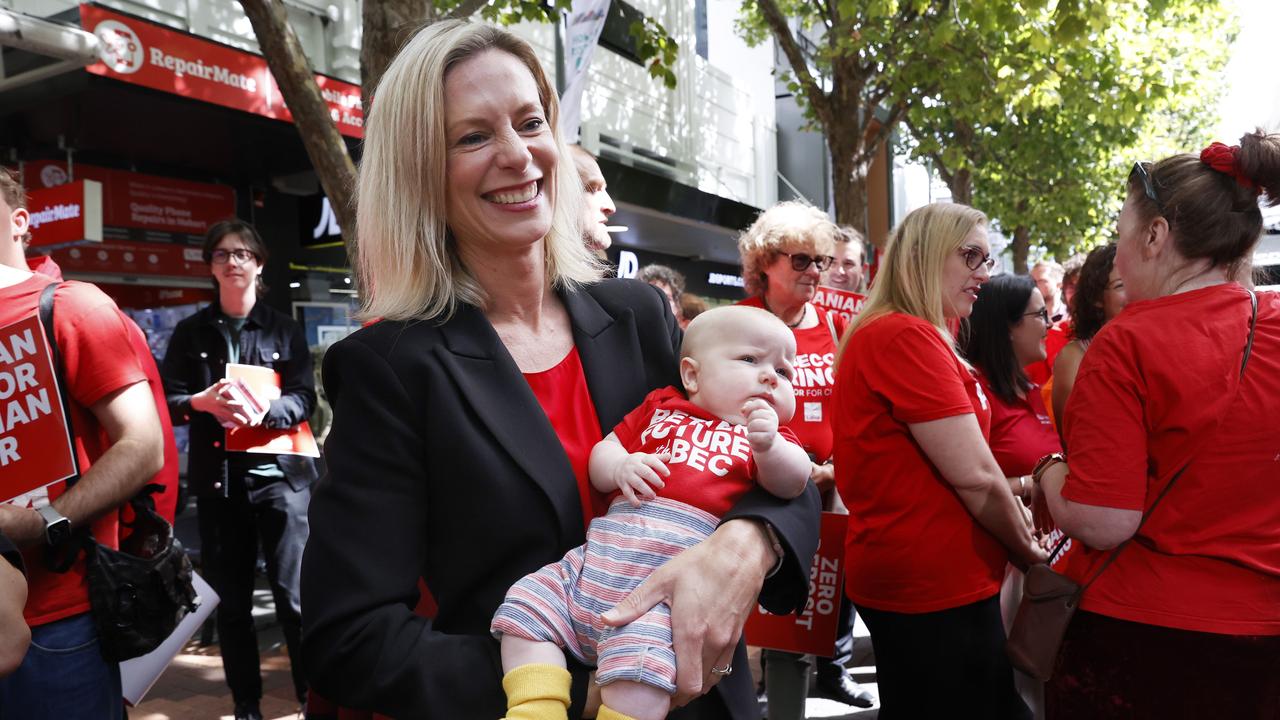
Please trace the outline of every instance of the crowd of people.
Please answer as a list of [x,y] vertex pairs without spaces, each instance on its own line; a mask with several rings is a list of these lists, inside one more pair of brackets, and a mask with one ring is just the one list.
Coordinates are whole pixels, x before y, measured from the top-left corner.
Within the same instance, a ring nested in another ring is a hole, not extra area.
[[[203,249],[218,299],[179,325],[158,369],[127,318],[97,288],[28,269],[26,196],[16,178],[0,171],[0,327],[33,316],[50,286],[81,476],[71,489],[59,482],[0,507],[0,718],[121,718],[120,668],[100,657],[81,563],[57,574],[44,561],[68,525],[110,547],[119,543],[119,506],[155,476],[171,486],[172,425],[191,425],[189,476],[198,511],[202,571],[221,597],[216,624],[235,718],[259,719],[262,686],[250,600],[260,546],[290,658],[295,692],[309,718],[337,717],[330,703],[395,717],[551,719],[758,718],[763,690],[770,720],[802,719],[810,686],[850,706],[880,705],[880,718],[1280,718],[1280,509],[1274,428],[1280,425],[1280,295],[1253,289],[1250,258],[1263,226],[1258,201],[1280,204],[1280,135],[1249,133],[1238,144],[1132,165],[1114,241],[1063,267],[1045,260],[1028,275],[994,274],[989,218],[966,204],[934,203],[907,213],[884,241],[870,282],[864,237],[803,201],[765,209],[739,239],[745,299],[709,309],[671,268],[646,266],[636,279],[612,279],[603,255],[614,205],[595,158],[561,140],[556,93],[529,44],[494,26],[443,20],[413,35],[381,77],[367,121],[357,191],[361,330],[328,348],[321,371],[334,422],[324,444],[324,478],[310,457],[232,451],[228,433],[251,426],[286,431],[308,418],[316,399],[311,355],[299,324],[261,301],[268,246],[251,225],[233,220],[210,227]],[[765,650],[762,688],[753,683],[742,626],[759,606],[779,615],[805,609],[822,511],[847,515],[842,600],[830,657]],[[1044,562],[1086,586],[1048,682],[1015,671],[1004,645],[1027,568]],[[849,673],[856,616],[870,629],[878,693],[859,685]],[[271,369],[281,376],[279,397],[254,399],[227,371],[242,364]],[[823,306],[822,288],[866,297],[853,316]]]

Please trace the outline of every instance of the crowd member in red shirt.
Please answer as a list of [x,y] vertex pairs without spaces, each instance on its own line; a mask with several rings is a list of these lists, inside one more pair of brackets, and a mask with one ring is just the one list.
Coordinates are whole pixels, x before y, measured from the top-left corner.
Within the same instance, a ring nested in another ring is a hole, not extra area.
[[[66,525],[88,529],[101,545],[117,548],[117,507],[132,496],[162,467],[163,451],[160,424],[142,366],[129,339],[129,331],[115,304],[93,285],[71,282],[59,286],[54,293],[54,335],[63,357],[58,374],[69,399],[68,411],[75,434],[80,477],[73,487],[62,480],[0,505],[0,532],[23,550],[30,588],[23,614],[32,632],[32,645],[17,670],[0,681],[0,708],[20,708],[23,719],[57,718],[61,720],[119,718],[123,707],[118,666],[102,659],[90,610],[83,555],[64,574],[53,573],[45,566],[45,549]],[[25,257],[29,219],[22,187],[4,170],[0,168],[0,328],[35,315],[50,277],[30,272]],[[77,535],[62,535],[62,542],[74,542]]]
[[[760,215],[738,241],[747,298],[739,304],[764,308],[782,320],[794,333],[798,350],[797,373],[793,383],[796,411],[788,425],[801,441],[813,464],[811,477],[823,495],[825,510],[844,511],[834,491],[831,420],[835,351],[846,324],[842,318],[814,303],[823,272],[834,266],[837,245],[848,245],[850,237],[841,242],[842,232],[821,210],[802,202],[780,202]],[[818,690],[842,702],[859,707],[872,707],[875,697],[853,680],[845,665],[852,657],[853,606],[843,601],[838,622],[838,635],[834,656],[812,662],[809,656],[769,650],[763,656],[769,715],[774,720],[802,720],[811,664],[816,665]]]
[[1076,292],[1073,297],[1072,316],[1072,334],[1074,339],[1063,348],[1055,361],[1052,383],[1052,409],[1054,418],[1062,418],[1082,360],[1089,345],[1103,326],[1123,310],[1127,301],[1123,280],[1115,266],[1116,245],[1110,244],[1093,249],[1089,254],[1081,270]]
[[1280,297],[1273,293],[1252,294],[1233,280],[1262,233],[1259,193],[1272,205],[1280,204],[1280,135],[1245,134],[1237,148],[1215,143],[1201,152],[1133,165],[1119,221],[1115,262],[1130,300],[1127,309],[1096,336],[1082,362],[1063,423],[1071,463],[1053,456],[1042,461],[1038,486],[1058,527],[1085,545],[1089,577],[1114,548],[1121,552],[1088,588],[1067,632],[1046,698],[1050,718],[1150,717],[1280,718],[1280,487],[1277,483],[1275,429],[1280,426]]
[[1030,713],[1014,689],[1012,668],[1005,654],[998,595],[1007,562],[1032,563],[1047,557],[1030,532],[1019,502],[987,444],[991,405],[970,366],[958,356],[946,321],[968,317],[991,268],[985,215],[962,204],[938,203],[912,211],[892,233],[867,303],[845,340],[837,366],[834,423],[836,484],[851,514],[846,543],[846,588],[871,632],[884,717],[943,717],[961,700],[974,718],[1030,718]]

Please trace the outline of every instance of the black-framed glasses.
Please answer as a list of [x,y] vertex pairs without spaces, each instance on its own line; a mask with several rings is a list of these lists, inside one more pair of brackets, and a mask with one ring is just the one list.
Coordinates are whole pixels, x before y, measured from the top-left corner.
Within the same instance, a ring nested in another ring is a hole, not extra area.
[[1046,326],[1050,324],[1050,317],[1047,308],[1043,308],[1033,312],[1023,313],[1021,317],[1038,317]]
[[995,265],[995,259],[988,254],[975,247],[969,246],[961,248],[959,251],[967,267],[971,270],[975,270],[984,265],[989,270],[993,269]]
[[1144,190],[1144,194],[1156,205],[1161,215],[1165,215],[1165,209],[1164,204],[1157,192],[1154,180],[1147,169],[1148,162],[1139,161],[1134,163],[1130,176],[1131,180],[1135,176],[1139,178]]
[[231,259],[235,259],[237,263],[244,264],[257,257],[255,253],[247,249],[239,248],[233,250],[217,249],[213,250],[210,254],[211,264],[225,264]]
[[813,256],[803,253],[788,253],[782,252],[780,254],[789,258],[792,269],[798,272],[803,272],[812,264],[816,266],[819,272],[825,271],[834,261],[834,256],[822,255]]

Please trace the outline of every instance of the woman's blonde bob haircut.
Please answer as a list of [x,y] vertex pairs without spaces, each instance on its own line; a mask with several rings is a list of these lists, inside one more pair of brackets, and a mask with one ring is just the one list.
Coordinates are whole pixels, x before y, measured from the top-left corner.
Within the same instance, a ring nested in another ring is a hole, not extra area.
[[785,250],[802,250],[820,255],[832,255],[839,229],[824,212],[803,201],[782,201],[761,213],[751,227],[740,236],[738,243],[741,258],[745,293],[751,297],[763,295],[767,286],[767,278],[764,271]]
[[845,342],[863,325],[880,316],[895,312],[908,314],[924,320],[935,326],[953,348],[954,340],[947,328],[944,315],[942,281],[945,265],[962,246],[965,240],[976,227],[987,225],[987,217],[980,211],[963,204],[938,202],[917,209],[908,214],[890,235],[878,272],[871,286],[866,304],[845,335]]
[[444,80],[451,67],[491,49],[511,54],[530,69],[561,159],[543,185],[552,206],[552,226],[544,242],[547,281],[558,287],[572,287],[599,279],[603,266],[587,251],[580,229],[582,192],[576,171],[558,131],[558,99],[531,47],[513,34],[487,25],[462,21],[441,21],[419,30],[396,56],[377,85],[365,129],[364,150],[357,183],[357,249],[355,261],[360,282],[362,319],[449,319],[459,302],[484,307],[488,296],[460,259],[446,216],[446,166],[449,143],[446,135]]

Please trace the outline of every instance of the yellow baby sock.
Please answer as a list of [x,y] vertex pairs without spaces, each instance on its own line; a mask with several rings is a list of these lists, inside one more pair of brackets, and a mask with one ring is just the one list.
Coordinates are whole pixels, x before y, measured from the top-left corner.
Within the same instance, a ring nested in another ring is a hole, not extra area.
[[507,720],[567,720],[567,712],[570,700],[571,674],[564,668],[548,664],[530,664],[518,667],[507,673],[502,680],[508,703]]
[[602,705],[596,717],[596,720],[634,720],[629,716],[625,715],[610,708]]

